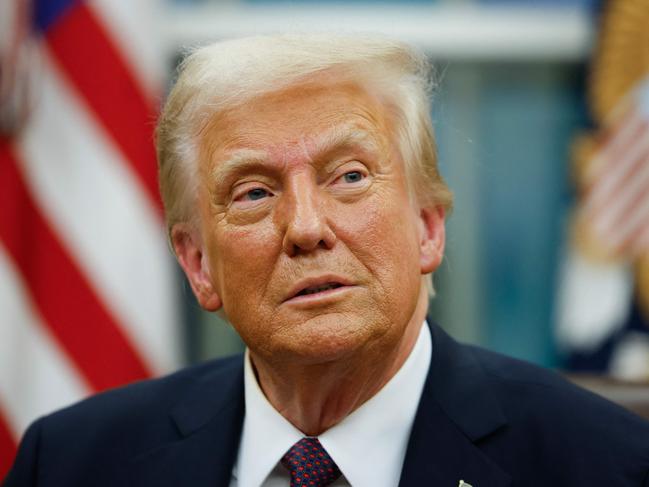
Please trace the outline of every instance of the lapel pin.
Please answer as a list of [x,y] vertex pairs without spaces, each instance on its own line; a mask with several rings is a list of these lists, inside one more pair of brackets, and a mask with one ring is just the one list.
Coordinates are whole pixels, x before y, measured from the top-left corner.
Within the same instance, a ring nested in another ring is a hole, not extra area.
[[472,487],[471,484],[468,483],[462,480],[460,480],[458,486],[459,487]]

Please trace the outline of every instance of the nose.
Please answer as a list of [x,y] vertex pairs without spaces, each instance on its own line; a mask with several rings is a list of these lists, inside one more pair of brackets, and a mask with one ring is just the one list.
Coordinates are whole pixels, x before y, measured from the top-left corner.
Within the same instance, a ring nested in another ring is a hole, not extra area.
[[317,249],[331,249],[336,241],[336,236],[329,223],[327,215],[325,197],[321,195],[318,185],[307,176],[303,175],[305,177],[296,178],[290,185],[284,193],[285,204],[281,208],[281,216],[284,220],[285,231],[283,241],[283,248],[287,255],[294,256],[311,252]]

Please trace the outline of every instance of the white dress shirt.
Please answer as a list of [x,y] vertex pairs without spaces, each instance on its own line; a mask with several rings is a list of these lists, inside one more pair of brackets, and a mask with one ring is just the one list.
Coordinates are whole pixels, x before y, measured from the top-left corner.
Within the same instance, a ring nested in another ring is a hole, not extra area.
[[[410,433],[432,356],[432,343],[429,328],[424,321],[415,345],[409,356],[397,373],[389,380],[379,392],[338,424],[318,436],[320,442],[341,470],[342,476],[330,486],[379,487],[393,487],[398,485]],[[256,379],[250,360],[246,350],[244,369],[245,404],[246,410],[238,456],[233,469],[230,487],[289,487],[289,474],[279,461],[288,449],[306,435],[297,429],[272,406],[263,393]]]

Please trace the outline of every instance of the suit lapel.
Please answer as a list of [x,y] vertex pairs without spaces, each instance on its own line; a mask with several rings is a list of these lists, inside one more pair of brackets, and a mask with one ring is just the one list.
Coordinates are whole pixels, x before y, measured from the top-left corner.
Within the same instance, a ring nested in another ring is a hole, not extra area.
[[225,368],[220,368],[208,376],[200,379],[182,399],[171,413],[171,419],[175,424],[179,433],[178,441],[163,444],[135,458],[130,469],[131,486],[153,485],[164,487],[187,485],[194,487],[228,487],[232,469],[237,454],[244,414],[243,371],[242,361],[238,360]]
[[438,487],[457,487],[461,479],[474,487],[503,487],[510,484],[511,478],[488,458],[476,445],[479,440],[506,426],[507,421],[496,399],[488,387],[485,375],[468,348],[460,345],[443,332],[439,327],[433,325],[431,330],[433,341],[433,356],[410,438],[400,482],[400,486],[423,485],[434,485]]
[[[433,356],[408,445],[400,485],[409,486],[417,484],[456,487],[461,479],[475,487],[504,487],[510,484],[510,477],[476,447],[476,442],[506,426],[506,420],[497,401],[489,389],[483,372],[468,348],[457,343],[436,326],[432,326]],[[237,454],[244,414],[243,367],[241,359],[198,380],[172,411],[170,420],[175,423],[179,434],[178,441],[163,444],[134,458],[130,469],[130,486],[152,485],[163,487],[190,485],[197,487],[228,487],[232,469]]]

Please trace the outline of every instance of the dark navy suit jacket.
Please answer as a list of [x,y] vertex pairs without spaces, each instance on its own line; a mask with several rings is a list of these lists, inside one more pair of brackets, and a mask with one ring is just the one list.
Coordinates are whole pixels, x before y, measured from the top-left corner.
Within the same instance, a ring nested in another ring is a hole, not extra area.
[[[402,473],[401,486],[457,487],[461,479],[475,487],[548,486],[649,486],[649,424],[635,415],[572,385],[551,372],[474,347],[459,344],[433,324],[433,358],[412,431]],[[5,487],[50,486],[227,487],[237,452],[244,413],[243,369],[241,356],[189,368],[165,378],[140,383],[102,394],[36,421],[26,433],[13,468],[5,482]]]

